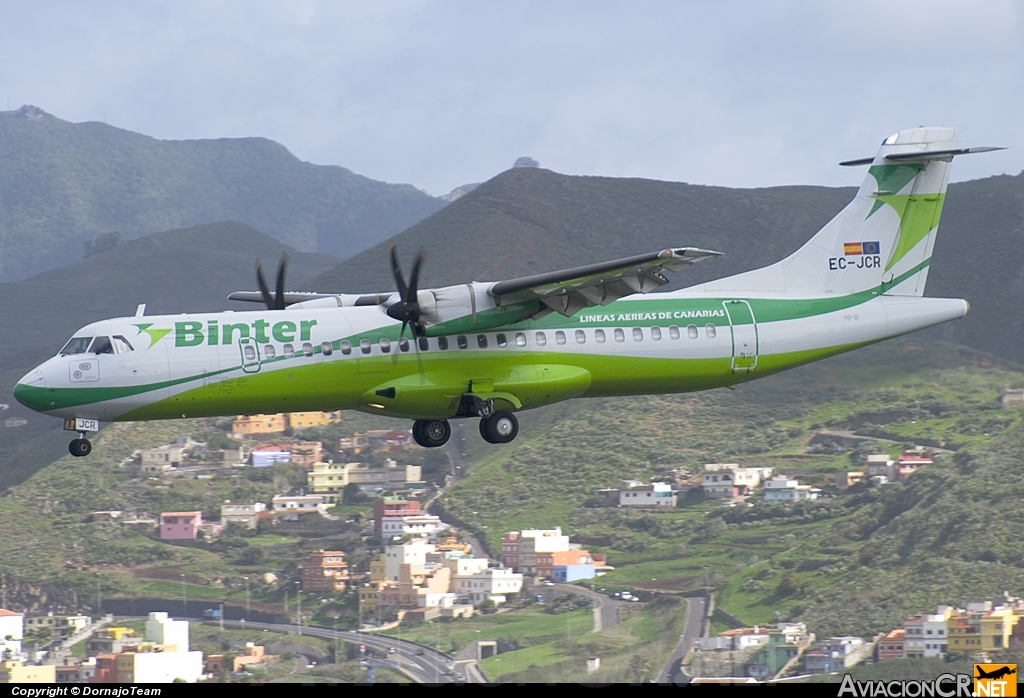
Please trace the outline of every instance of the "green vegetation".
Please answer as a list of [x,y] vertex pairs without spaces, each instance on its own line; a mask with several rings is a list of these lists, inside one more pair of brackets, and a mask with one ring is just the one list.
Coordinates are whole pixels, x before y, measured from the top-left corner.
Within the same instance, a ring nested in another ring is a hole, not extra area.
[[[552,640],[542,644],[524,643],[525,647],[483,660],[482,668],[491,680],[532,683],[567,682],[579,683],[585,676],[588,683],[631,682],[643,678],[650,679],[662,666],[678,641],[685,620],[686,602],[677,598],[662,596],[638,609],[630,608],[622,610],[623,622],[596,633],[588,632]],[[600,669],[589,675],[586,670],[587,658],[600,658]]]
[[[991,358],[952,346],[904,339],[729,390],[682,396],[593,401],[540,411],[537,419],[524,420],[520,439],[509,448],[475,457],[469,475],[445,494],[444,509],[485,538],[495,551],[505,530],[559,525],[577,542],[606,556],[616,569],[595,582],[598,589],[634,588],[672,592],[714,586],[719,607],[752,625],[783,619],[805,620],[817,634],[868,634],[896,627],[906,615],[1024,587],[1024,551],[1014,535],[1023,518],[1015,506],[1024,487],[1016,456],[1024,440],[1020,408],[1002,409],[997,400],[1004,387],[1022,383],[1021,373],[993,365]],[[673,511],[649,512],[592,507],[591,492],[626,478],[674,478],[679,467],[696,474],[706,462],[737,462],[749,467],[772,467],[824,490],[819,501],[730,507],[696,497],[686,498]],[[860,485],[841,492],[835,488],[835,473],[861,468],[866,452],[896,453],[923,439],[958,451],[945,455],[906,482],[883,489]],[[876,426],[897,437],[896,443],[860,440],[821,433],[872,430]]]

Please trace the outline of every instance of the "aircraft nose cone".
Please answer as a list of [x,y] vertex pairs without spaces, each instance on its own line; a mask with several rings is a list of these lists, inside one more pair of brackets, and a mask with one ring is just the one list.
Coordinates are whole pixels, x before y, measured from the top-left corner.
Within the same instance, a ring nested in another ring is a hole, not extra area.
[[33,370],[20,379],[15,386],[13,391],[15,399],[22,404],[34,410],[40,411],[45,409],[43,401],[45,397],[46,383],[44,375],[39,370]]

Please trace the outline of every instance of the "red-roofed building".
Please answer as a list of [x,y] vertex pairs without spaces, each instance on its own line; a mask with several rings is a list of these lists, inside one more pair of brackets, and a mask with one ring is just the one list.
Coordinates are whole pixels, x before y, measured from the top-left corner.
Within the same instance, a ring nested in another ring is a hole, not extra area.
[[344,559],[344,551],[325,551],[313,552],[311,562],[301,564],[301,585],[302,591],[343,591],[347,586],[350,576],[347,562]]
[[374,529],[377,535],[381,535],[383,522],[384,517],[393,517],[416,516],[421,514],[420,502],[416,500],[408,501],[400,497],[386,497],[373,500],[374,520]]
[[901,454],[897,461],[897,470],[899,478],[905,478],[914,473],[918,469],[928,465],[932,465],[934,461],[931,453],[921,450],[916,450],[912,451],[906,451]]

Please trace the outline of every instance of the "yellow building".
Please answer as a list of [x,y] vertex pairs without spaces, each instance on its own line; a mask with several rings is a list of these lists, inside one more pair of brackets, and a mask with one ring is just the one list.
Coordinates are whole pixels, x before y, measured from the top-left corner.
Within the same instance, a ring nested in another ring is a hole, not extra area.
[[313,464],[312,469],[307,475],[307,484],[309,492],[313,494],[327,494],[339,491],[345,487],[349,481],[348,475],[350,464],[317,462]]
[[21,683],[56,683],[56,669],[55,665],[41,666],[28,666],[19,660],[5,660],[0,662],[0,683],[16,684]]
[[950,617],[947,623],[948,652],[952,654],[969,655],[981,652],[995,652],[1007,649],[1009,645],[1009,639],[1020,616],[1015,616],[1012,608],[998,608],[980,613],[961,613]]
[[322,426],[339,422],[340,420],[337,412],[326,412],[318,411],[316,412],[296,412],[288,414],[288,422],[290,427],[299,428]]
[[366,616],[377,612],[380,596],[379,582],[372,582],[368,585],[359,587],[358,595],[359,601],[359,612],[360,616]]
[[372,582],[384,581],[386,578],[385,567],[386,569],[386,553],[382,553],[377,559],[370,562],[370,567],[369,580]]
[[288,425],[285,414],[272,414],[268,415],[260,414],[255,415],[240,415],[235,418],[232,424],[232,434],[280,433],[283,432]]

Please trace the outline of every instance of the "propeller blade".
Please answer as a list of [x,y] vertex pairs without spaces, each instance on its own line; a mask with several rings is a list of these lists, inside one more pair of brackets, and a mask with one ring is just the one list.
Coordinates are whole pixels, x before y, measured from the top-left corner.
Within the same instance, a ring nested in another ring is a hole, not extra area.
[[421,268],[426,256],[425,251],[421,249],[418,253],[413,265],[410,276],[410,280],[408,289],[408,293],[404,299],[408,302],[418,304],[417,294],[418,290],[418,281]]
[[289,259],[287,254],[283,254],[280,260],[278,270],[276,282],[276,292],[273,309],[282,310],[286,308],[285,297],[285,276]]
[[398,292],[401,300],[406,300],[407,288],[401,270],[397,256],[396,245],[395,241],[392,239],[389,244],[389,249],[392,271]]
[[268,309],[274,309],[275,301],[274,297],[272,296],[262,271],[261,262],[259,258],[257,258],[255,267],[256,271],[258,286]]

